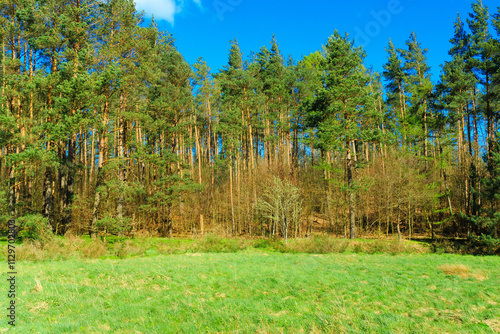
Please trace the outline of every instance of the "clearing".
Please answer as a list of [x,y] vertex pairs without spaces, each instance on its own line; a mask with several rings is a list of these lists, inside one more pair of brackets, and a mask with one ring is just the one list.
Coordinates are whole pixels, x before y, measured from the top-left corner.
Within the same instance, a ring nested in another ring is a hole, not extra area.
[[[385,254],[291,254],[250,249],[234,253],[192,253],[118,259],[73,260],[40,262],[22,261],[18,263],[17,333],[201,333],[205,332],[232,333],[405,333],[414,332],[437,333],[494,333],[500,331],[500,258],[428,254],[389,255]],[[9,327],[5,320],[0,326],[0,333]]]

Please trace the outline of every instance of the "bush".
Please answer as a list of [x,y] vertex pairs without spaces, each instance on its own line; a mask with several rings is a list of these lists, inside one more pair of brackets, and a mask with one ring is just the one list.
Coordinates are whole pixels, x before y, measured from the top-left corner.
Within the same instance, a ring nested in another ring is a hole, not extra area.
[[481,235],[480,237],[474,237],[469,240],[466,244],[466,253],[474,255],[500,255],[500,239],[494,239],[493,237],[485,235]]
[[28,241],[23,243],[23,244],[16,247],[16,260],[20,261],[23,260],[27,260],[38,261],[46,259],[46,252],[43,248],[39,241],[33,240],[28,240]]
[[201,252],[226,253],[232,253],[247,248],[248,245],[236,239],[228,239],[224,238],[214,235],[209,234],[202,239],[197,245],[195,245],[193,250]]
[[279,237],[275,236],[274,237],[261,239],[254,241],[252,247],[258,249],[264,249],[275,250],[279,251],[284,249],[284,243]]
[[352,248],[352,251],[355,253],[363,253],[365,252],[365,248],[363,244],[359,242],[358,242],[354,243],[354,244]]
[[400,242],[397,240],[371,240],[366,242],[356,241],[353,242],[352,251],[355,253],[363,253],[370,254],[383,253],[395,255],[403,253],[427,253],[429,252],[428,248],[419,244],[411,242]]
[[49,242],[53,239],[53,233],[50,227],[48,219],[38,214],[34,215],[30,215],[21,217],[17,219],[16,223],[19,227],[19,230],[22,231],[22,235],[27,238],[33,240],[39,241],[43,245]]
[[107,247],[106,246],[102,241],[98,240],[92,240],[92,241],[86,244],[81,248],[81,252],[84,256],[85,258],[89,258],[94,259],[106,255],[107,251]]
[[103,232],[105,238],[109,234],[115,235],[123,233],[130,229],[130,218],[122,218],[114,217],[107,215],[104,218],[100,219],[96,222],[96,228]]
[[465,247],[461,246],[459,242],[450,240],[443,239],[445,240],[440,240],[436,241],[432,244],[433,250],[434,253],[439,254],[449,253],[450,254],[464,254]]
[[495,239],[490,236],[484,235],[479,236],[481,237],[474,236],[467,240],[450,240],[446,239],[437,241],[432,244],[433,252],[439,254],[445,253],[456,254],[483,255],[500,255],[500,239]]
[[118,257],[122,259],[130,255],[140,255],[145,254],[146,250],[143,246],[136,244],[129,240],[126,240],[122,242],[115,243],[113,248],[114,254]]
[[347,249],[349,245],[349,241],[344,239],[337,239],[326,236],[313,236],[313,237],[305,239],[296,240],[287,247],[287,251],[288,250],[305,253],[316,254],[343,253]]

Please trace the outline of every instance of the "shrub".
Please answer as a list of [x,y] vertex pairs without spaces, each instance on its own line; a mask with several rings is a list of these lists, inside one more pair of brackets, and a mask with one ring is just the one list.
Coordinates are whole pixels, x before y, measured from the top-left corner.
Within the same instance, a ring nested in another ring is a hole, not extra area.
[[239,242],[239,240],[235,239],[227,239],[220,237],[216,235],[209,234],[202,239],[194,248],[195,251],[204,252],[225,253],[229,253],[236,252],[239,250],[245,249],[248,245],[243,242]]
[[100,219],[96,222],[96,228],[103,232],[105,238],[109,234],[120,234],[130,229],[130,219],[124,218],[113,217],[107,214],[104,218]]
[[495,239],[490,236],[486,235],[482,235],[479,237],[474,236],[467,240],[440,240],[436,241],[432,244],[433,252],[439,254],[444,253],[459,254],[482,255],[500,255],[500,239]]
[[131,241],[130,240],[126,240],[123,242],[115,243],[113,248],[114,254],[118,257],[123,259],[124,258],[130,255],[140,255],[145,253],[146,251],[147,250],[143,247],[139,245],[135,244]]
[[360,242],[357,242],[353,244],[352,251],[355,253],[363,253],[365,250],[363,246]]
[[469,240],[466,244],[466,250],[465,250],[468,254],[479,255],[500,255],[500,239],[496,239],[488,235],[482,235],[479,237],[474,237]]
[[16,247],[16,260],[28,260],[37,261],[44,260],[46,256],[46,251],[42,247],[39,241],[33,240],[29,240]]
[[105,244],[102,241],[98,240],[93,240],[90,242],[85,244],[81,249],[81,251],[85,258],[89,258],[93,259],[98,258],[105,255],[107,252],[107,248]]
[[368,254],[385,253],[395,255],[403,253],[428,253],[429,249],[426,247],[416,243],[408,242],[400,242],[397,240],[372,240],[364,242],[357,241],[353,242],[352,251],[355,253],[364,253]]
[[284,244],[282,240],[278,237],[276,236],[271,237],[273,238],[267,238],[261,239],[254,241],[253,245],[252,246],[257,249],[264,249],[275,250],[280,251],[284,249]]
[[296,240],[287,247],[287,250],[292,251],[315,254],[342,253],[347,249],[349,245],[349,241],[344,239],[337,239],[326,236],[314,236],[310,238]]
[[34,215],[29,215],[18,218],[16,222],[18,225],[20,230],[25,237],[32,240],[36,240],[40,242],[42,246],[47,243],[51,241],[53,237],[53,233],[50,227],[48,219],[38,214]]

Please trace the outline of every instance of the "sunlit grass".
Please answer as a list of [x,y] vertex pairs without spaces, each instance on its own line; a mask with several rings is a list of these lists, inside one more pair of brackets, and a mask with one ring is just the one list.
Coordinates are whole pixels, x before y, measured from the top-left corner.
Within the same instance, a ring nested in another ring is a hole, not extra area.
[[[18,333],[25,333],[300,333],[493,333],[500,329],[500,258],[426,254],[396,255],[278,253],[265,250],[248,249],[234,253],[192,253],[109,259],[27,262],[23,261],[18,264]],[[5,321],[0,330],[8,327]]]

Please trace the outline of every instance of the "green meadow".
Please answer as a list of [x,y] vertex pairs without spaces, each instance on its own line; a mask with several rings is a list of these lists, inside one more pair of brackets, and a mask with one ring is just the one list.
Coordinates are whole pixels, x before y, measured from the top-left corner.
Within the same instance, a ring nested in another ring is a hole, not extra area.
[[[17,325],[15,329],[17,333],[498,333],[500,329],[500,258],[412,252],[402,252],[395,255],[377,252],[373,254],[357,253],[347,249],[341,253],[316,254],[296,252],[281,252],[268,248],[248,247],[234,252],[186,252],[168,254],[149,250],[138,256],[102,256],[96,259],[78,258],[39,260],[22,260],[17,263]],[[5,319],[0,326],[0,332],[12,330]]]

